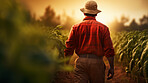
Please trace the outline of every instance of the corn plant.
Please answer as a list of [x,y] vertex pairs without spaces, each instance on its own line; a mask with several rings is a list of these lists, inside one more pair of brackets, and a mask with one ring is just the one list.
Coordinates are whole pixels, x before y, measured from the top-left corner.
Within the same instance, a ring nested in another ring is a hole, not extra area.
[[142,31],[138,31],[124,32],[120,32],[115,34],[112,38],[114,45],[115,51],[117,55],[116,57],[118,58],[120,62],[124,63],[126,67],[125,71],[128,73],[130,73],[134,75],[140,75],[145,77],[145,78],[147,82],[147,77],[148,75],[147,70],[148,72],[147,68],[148,69],[147,63],[148,57],[148,30],[144,30]]

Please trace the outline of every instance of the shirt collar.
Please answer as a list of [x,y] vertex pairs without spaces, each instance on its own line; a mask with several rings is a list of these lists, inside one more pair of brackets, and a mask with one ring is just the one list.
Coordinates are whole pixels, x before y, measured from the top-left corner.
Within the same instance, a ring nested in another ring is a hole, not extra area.
[[90,16],[86,16],[83,20],[96,20],[95,17]]

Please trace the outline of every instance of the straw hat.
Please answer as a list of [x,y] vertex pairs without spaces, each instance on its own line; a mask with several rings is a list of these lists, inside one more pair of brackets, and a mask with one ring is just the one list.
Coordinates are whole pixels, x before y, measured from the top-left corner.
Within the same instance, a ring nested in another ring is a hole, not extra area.
[[101,11],[97,9],[97,3],[95,1],[91,0],[89,1],[87,1],[85,5],[85,8],[81,8],[80,10],[84,13],[92,14],[96,14],[100,12],[101,12]]

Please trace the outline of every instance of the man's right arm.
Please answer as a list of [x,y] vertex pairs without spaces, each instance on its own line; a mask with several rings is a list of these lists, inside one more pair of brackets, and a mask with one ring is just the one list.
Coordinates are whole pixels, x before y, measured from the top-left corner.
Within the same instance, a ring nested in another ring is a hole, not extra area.
[[108,71],[108,76],[107,74],[108,77],[107,78],[108,80],[112,78],[113,78],[114,74],[114,56],[110,57],[107,57],[108,60],[110,65],[110,69]]
[[111,70],[112,69],[114,69],[114,56],[110,57],[107,57],[107,58],[109,62]]
[[105,54],[105,56],[106,56],[108,60],[110,65],[110,69],[108,71],[108,76],[107,74],[108,78],[106,79],[110,80],[109,79],[113,78],[114,74],[114,54],[115,56],[113,45],[111,40],[110,33],[108,27],[105,27],[104,35],[103,38],[104,38],[103,43],[104,45],[103,46]]

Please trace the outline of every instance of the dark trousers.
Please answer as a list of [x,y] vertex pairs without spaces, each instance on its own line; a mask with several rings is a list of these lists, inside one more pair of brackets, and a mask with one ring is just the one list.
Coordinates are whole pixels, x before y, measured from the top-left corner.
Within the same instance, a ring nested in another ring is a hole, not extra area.
[[[85,56],[84,54],[81,58],[81,56],[77,59],[76,63],[76,67],[74,71],[74,83],[105,83],[105,65],[103,61],[103,57],[88,57],[86,54],[87,57],[82,57]],[[96,55],[92,55],[93,56],[97,56]],[[89,54],[89,56],[91,56],[91,55]]]

